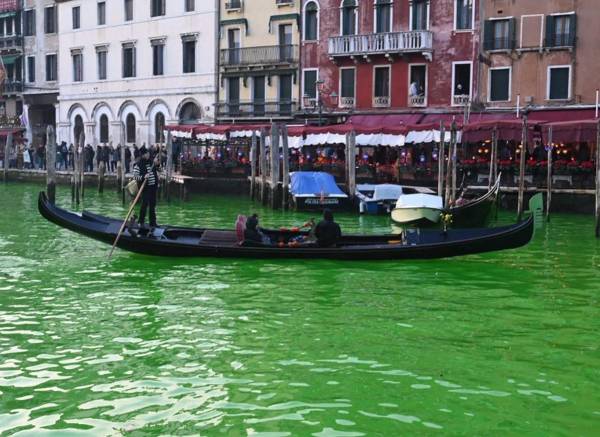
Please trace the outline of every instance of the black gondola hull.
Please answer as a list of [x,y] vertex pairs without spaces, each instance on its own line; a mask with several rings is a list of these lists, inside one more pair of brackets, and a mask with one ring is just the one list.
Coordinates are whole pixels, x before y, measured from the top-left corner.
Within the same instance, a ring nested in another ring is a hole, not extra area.
[[[206,239],[207,234],[230,235],[235,233],[228,231],[175,227],[161,227],[158,237],[133,236],[126,230],[119,239],[118,247],[125,250],[147,255],[174,257],[224,257],[247,258],[283,258],[359,260],[422,259],[442,258],[516,248],[526,245],[531,240],[534,230],[532,217],[515,225],[489,229],[459,230],[450,230],[446,233],[436,230],[427,231],[417,230],[408,232],[402,242],[397,235],[353,235],[345,236],[337,247],[324,248],[303,246],[297,247],[283,247],[271,246],[250,247],[238,244],[234,241],[211,241]],[[44,193],[40,193],[38,204],[40,213],[48,220],[62,227],[111,245],[116,237],[121,221],[89,213],[76,214],[51,205]],[[275,238],[289,238],[293,234],[288,232],[265,231]]]

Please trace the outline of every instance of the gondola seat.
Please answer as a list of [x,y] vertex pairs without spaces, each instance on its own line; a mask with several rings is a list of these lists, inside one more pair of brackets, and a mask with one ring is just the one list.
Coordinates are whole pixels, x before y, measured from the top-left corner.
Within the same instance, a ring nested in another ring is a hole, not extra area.
[[238,239],[236,233],[232,231],[207,230],[203,232],[202,236],[199,241],[199,244],[210,245],[238,245]]

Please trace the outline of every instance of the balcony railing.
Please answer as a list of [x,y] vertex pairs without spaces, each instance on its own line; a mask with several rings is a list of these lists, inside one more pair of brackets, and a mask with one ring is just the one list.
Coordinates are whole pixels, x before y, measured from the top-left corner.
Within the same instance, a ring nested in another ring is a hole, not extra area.
[[4,37],[0,37],[0,49],[22,49],[23,44],[23,40],[22,36],[2,36]]
[[432,51],[432,33],[428,31],[411,31],[407,32],[378,33],[363,35],[352,35],[338,36],[329,38],[329,44],[328,51],[330,56],[342,56],[399,53]]
[[340,107],[345,108],[353,108],[355,105],[355,97],[340,97]]
[[1,87],[4,95],[5,94],[20,93],[23,91],[23,83],[20,81],[7,81]]
[[380,107],[378,108],[385,107],[389,107],[390,105],[390,97],[388,96],[377,96],[373,97],[373,107]]
[[243,1],[241,0],[228,0],[225,4],[225,9],[228,10],[241,10],[243,5]]
[[257,118],[280,117],[290,117],[297,109],[297,102],[291,100],[287,101],[245,101],[221,102],[217,104],[217,117],[226,118]]
[[220,62],[222,66],[242,66],[261,65],[288,64],[294,64],[298,62],[299,54],[298,45],[278,45],[274,46],[268,46],[228,49],[222,49],[220,55]]
[[409,99],[409,106],[412,107],[422,107],[426,106],[426,97],[424,96],[410,96]]
[[453,105],[458,106],[464,106],[468,104],[470,99],[470,95],[454,95],[453,98]]

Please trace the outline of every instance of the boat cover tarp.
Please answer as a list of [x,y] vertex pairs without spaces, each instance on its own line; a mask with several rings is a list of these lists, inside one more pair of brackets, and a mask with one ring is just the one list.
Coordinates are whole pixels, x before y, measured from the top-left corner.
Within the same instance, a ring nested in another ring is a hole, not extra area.
[[373,194],[371,197],[363,196],[365,201],[373,201],[396,200],[403,194],[403,190],[401,185],[391,184],[358,184],[356,189],[360,192],[372,192]]
[[290,174],[291,179],[290,186],[291,193],[295,196],[320,196],[322,195],[330,197],[348,197],[337,185],[333,176],[324,172],[294,172]]
[[399,197],[395,208],[420,208],[443,209],[443,201],[441,196],[425,194],[417,193],[419,194],[406,194]]

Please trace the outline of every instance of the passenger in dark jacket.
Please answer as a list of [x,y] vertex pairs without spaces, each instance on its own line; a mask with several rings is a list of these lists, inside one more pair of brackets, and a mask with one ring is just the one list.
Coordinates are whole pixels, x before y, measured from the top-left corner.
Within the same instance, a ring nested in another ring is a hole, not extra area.
[[244,233],[244,240],[259,243],[263,243],[267,244],[270,243],[268,236],[264,235],[258,228],[258,217],[255,213],[247,219],[246,226]]
[[325,209],[323,213],[323,220],[318,223],[316,227],[315,233],[317,240],[317,245],[320,247],[330,247],[335,245],[341,237],[341,230],[339,225],[335,223],[334,218],[332,213],[329,209]]

